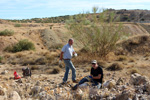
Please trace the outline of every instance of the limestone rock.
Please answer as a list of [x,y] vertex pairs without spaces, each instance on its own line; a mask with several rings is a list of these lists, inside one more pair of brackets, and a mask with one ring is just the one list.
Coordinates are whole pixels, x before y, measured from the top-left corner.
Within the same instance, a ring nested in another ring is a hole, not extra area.
[[9,98],[10,96],[9,100],[21,100],[21,98],[17,92],[15,91],[14,91],[10,94]]
[[140,74],[136,73],[135,73],[131,75],[130,82],[131,84],[136,85],[145,84],[149,81],[147,77],[145,76],[141,76]]
[[40,91],[41,93],[41,87],[40,86],[36,86],[32,88],[30,94],[33,96],[37,96]]
[[124,91],[120,94],[116,96],[116,100],[129,100],[127,99],[132,98],[132,95],[130,91],[124,90],[126,91]]
[[110,88],[108,89],[114,88],[116,84],[115,80],[110,80],[105,82],[104,81],[103,87],[106,88]]

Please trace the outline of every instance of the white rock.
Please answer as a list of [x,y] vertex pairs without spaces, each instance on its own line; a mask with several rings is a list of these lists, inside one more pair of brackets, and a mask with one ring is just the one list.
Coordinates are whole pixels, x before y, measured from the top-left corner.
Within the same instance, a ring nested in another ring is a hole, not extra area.
[[131,96],[132,95],[130,91],[123,91],[122,93],[116,96],[116,100],[128,100]]
[[5,94],[4,89],[2,88],[0,88],[0,96],[4,96]]
[[21,98],[17,92],[15,91],[13,91],[10,95],[10,100],[21,100]]
[[103,85],[104,88],[110,88],[108,89],[114,88],[116,84],[115,80],[110,80],[103,83]]
[[141,76],[141,75],[137,73],[133,73],[135,74],[132,74],[130,79],[130,83],[134,85],[146,84],[149,80],[146,76]]
[[41,87],[40,86],[36,86],[32,88],[30,93],[32,96],[36,96],[40,91],[41,93]]

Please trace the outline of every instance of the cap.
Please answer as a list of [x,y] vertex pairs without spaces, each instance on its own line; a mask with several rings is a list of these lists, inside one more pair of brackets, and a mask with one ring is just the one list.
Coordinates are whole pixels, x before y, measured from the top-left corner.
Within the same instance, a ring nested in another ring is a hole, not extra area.
[[95,64],[98,62],[95,60],[94,60],[90,63]]

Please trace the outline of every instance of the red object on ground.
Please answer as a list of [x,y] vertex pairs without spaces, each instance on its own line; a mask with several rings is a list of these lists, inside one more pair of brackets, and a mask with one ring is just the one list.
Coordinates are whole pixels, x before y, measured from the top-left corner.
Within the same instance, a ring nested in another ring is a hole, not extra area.
[[14,71],[14,79],[20,79],[21,77],[16,73],[18,72]]

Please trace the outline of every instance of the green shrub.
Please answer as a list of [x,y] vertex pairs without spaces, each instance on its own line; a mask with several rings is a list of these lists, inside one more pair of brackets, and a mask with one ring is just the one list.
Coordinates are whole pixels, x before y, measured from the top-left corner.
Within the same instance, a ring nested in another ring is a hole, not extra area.
[[119,55],[117,60],[120,61],[126,61],[128,58],[126,56],[120,55]]
[[0,63],[1,63],[3,58],[0,56]]
[[122,64],[116,63],[114,63],[107,68],[105,69],[112,71],[122,70],[124,67]]
[[0,31],[0,36],[12,36],[14,33],[14,31],[12,30],[5,29],[4,31]]
[[[93,10],[92,14],[88,13],[79,14],[75,16],[71,17],[69,21],[66,21],[66,26],[69,30],[70,33],[73,34],[74,38],[75,38],[81,42],[84,46],[85,47],[89,49],[92,54],[94,53],[99,55],[100,56],[105,56],[110,52],[114,50],[116,46],[116,42],[123,36],[128,35],[124,33],[123,29],[122,24],[118,23],[114,23],[120,18],[117,18],[114,12],[111,12],[107,10],[100,10],[96,7],[94,7]],[[98,15],[99,13],[99,17]],[[101,12],[98,12],[99,11]]]
[[15,24],[14,27],[21,27],[21,24]]
[[40,67],[36,65],[32,65],[34,66],[31,66],[31,70],[38,70],[39,68]]
[[26,50],[35,50],[35,47],[33,43],[28,41],[27,39],[23,39],[25,40],[21,40],[16,44],[12,46],[6,47],[5,51],[13,52],[15,52],[13,53],[18,52]]
[[129,70],[130,74],[139,73],[139,70],[137,68],[133,68]]
[[60,73],[61,69],[62,68],[57,67],[53,68],[53,70],[49,73],[52,74],[56,74]]
[[61,49],[63,46],[63,44],[59,43],[56,44],[51,46],[50,48],[55,49]]

